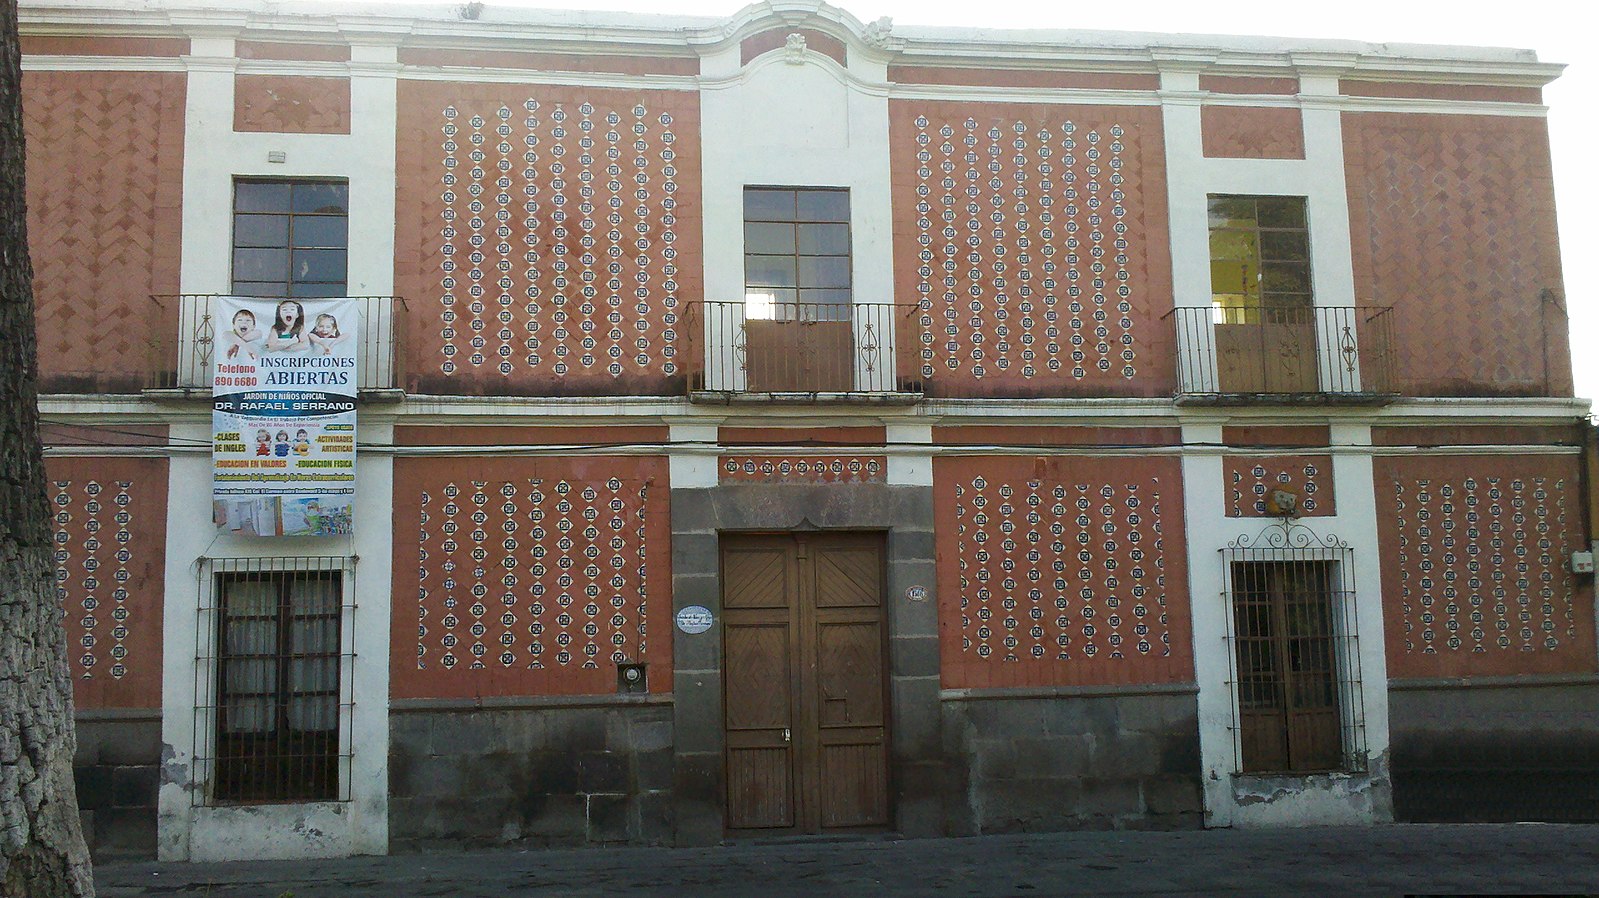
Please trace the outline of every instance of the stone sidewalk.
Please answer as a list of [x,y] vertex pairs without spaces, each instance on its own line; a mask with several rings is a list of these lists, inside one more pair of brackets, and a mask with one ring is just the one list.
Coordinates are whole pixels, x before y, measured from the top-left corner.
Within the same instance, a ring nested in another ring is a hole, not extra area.
[[424,898],[428,896],[561,896],[567,898],[661,896],[785,898],[791,896],[1310,895],[1599,895],[1599,826],[1520,825],[1402,826],[1255,831],[1073,833],[917,840],[782,841],[693,849],[654,848],[502,850],[328,860],[192,864],[108,863],[96,869],[101,898],[140,896],[206,896],[210,898]]

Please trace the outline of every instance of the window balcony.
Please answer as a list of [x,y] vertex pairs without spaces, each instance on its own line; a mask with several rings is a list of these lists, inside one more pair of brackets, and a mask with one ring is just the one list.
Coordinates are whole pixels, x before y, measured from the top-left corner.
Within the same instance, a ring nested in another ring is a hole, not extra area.
[[[209,395],[219,330],[228,328],[228,323],[220,320],[216,311],[218,294],[182,294],[151,296],[157,310],[154,320],[177,322],[177,327],[153,334],[144,387],[144,393],[186,395],[203,393]],[[357,351],[358,389],[362,399],[373,400],[402,398],[401,378],[405,303],[402,298],[390,296],[348,297],[360,303],[361,311],[360,344]]]
[[696,401],[717,402],[753,401],[832,402],[911,404],[922,398],[919,384],[896,377],[896,323],[916,308],[888,303],[812,303],[767,301],[753,297],[746,301],[709,301],[690,303],[684,330],[699,346],[688,346],[690,398]]
[[1189,405],[1305,404],[1383,405],[1397,399],[1392,308],[1376,306],[1326,307],[1298,306],[1258,306],[1238,308],[1206,306],[1177,308],[1166,314],[1174,328],[1178,359],[1177,403]]

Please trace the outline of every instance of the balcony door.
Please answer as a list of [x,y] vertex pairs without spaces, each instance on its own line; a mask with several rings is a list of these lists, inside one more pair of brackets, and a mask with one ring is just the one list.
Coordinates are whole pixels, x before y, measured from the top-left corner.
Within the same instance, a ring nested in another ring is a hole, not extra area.
[[753,392],[846,392],[854,389],[854,334],[851,280],[850,205],[848,190],[832,188],[746,187],[744,197],[745,289],[742,344],[746,389]]
[[1282,196],[1210,196],[1209,201],[1211,263],[1215,343],[1218,386],[1222,393],[1311,393],[1319,391],[1317,319],[1312,294],[1305,198]]

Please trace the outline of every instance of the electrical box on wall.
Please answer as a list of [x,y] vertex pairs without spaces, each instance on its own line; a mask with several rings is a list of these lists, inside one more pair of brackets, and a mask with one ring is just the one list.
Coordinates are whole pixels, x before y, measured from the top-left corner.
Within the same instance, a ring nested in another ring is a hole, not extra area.
[[1594,572],[1594,552],[1578,551],[1570,553],[1570,572],[1582,574],[1590,574]]

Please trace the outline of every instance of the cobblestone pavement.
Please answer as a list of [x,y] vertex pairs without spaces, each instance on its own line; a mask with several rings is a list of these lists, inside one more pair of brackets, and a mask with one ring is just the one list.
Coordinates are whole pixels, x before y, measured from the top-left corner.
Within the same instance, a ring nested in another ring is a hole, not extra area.
[[1307,895],[1599,895],[1599,826],[1523,825],[1419,826],[1252,831],[1067,833],[918,840],[793,841],[739,844],[714,848],[510,849],[311,861],[272,861],[217,864],[107,863],[96,868],[101,897],[170,896],[297,898],[424,898],[428,896],[560,896],[564,898],[662,896],[782,898],[788,896]]

